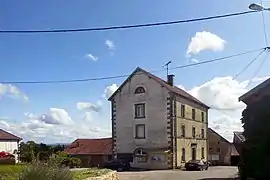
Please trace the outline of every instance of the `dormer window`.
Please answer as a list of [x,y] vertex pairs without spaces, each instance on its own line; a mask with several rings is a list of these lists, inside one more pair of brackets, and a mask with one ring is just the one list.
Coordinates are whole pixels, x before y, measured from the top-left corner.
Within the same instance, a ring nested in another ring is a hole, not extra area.
[[137,87],[135,91],[135,94],[138,94],[145,93],[145,89],[144,88],[140,86],[141,87]]

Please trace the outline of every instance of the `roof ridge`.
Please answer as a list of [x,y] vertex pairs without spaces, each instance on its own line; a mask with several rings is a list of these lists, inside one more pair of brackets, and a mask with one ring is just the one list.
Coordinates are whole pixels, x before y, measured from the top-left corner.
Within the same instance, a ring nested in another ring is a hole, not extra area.
[[[139,67],[136,69],[139,69],[143,71],[145,73],[154,77],[157,81],[161,81],[161,82],[166,84],[169,87],[173,88],[177,90],[180,90],[181,92],[186,94],[191,97],[185,97],[191,100],[196,101],[196,103],[198,103],[205,106],[209,108],[209,106],[208,106],[204,103],[202,102],[197,98],[192,95],[186,91],[174,85],[172,87],[169,83],[168,85],[168,82],[161,78],[153,74],[152,73],[145,70]],[[172,89],[168,89],[171,91],[172,91]],[[181,95],[184,96],[183,94]]]

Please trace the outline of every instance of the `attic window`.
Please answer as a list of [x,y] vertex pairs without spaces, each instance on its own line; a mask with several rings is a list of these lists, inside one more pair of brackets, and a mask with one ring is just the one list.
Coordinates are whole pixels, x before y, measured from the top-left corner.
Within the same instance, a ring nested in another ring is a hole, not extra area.
[[137,87],[135,91],[135,94],[138,94],[145,93],[145,89],[144,88],[140,86],[141,87]]

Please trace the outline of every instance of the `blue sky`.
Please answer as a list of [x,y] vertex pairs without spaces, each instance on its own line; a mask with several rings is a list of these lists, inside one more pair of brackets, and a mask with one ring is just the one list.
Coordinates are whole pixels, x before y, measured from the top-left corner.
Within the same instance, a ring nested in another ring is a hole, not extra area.
[[[61,34],[0,34],[0,50],[1,56],[0,81],[32,81],[76,79],[119,75],[131,73],[138,66],[150,70],[160,69],[168,61],[172,61],[171,67],[188,64],[192,58],[202,61],[234,54],[248,50],[265,47],[261,14],[256,13],[247,15],[222,19],[177,25],[159,27],[112,31],[71,33]],[[143,0],[131,1],[107,1],[103,0],[97,1],[82,0],[78,1],[65,0],[49,1],[44,2],[31,0],[21,1],[0,1],[0,29],[5,30],[19,30],[83,28],[118,25],[189,19],[238,12],[247,11],[249,4],[258,1],[212,0],[203,1],[191,0],[183,2],[178,0],[164,1]],[[13,84],[30,99],[26,102],[6,96],[2,96],[0,102],[0,118],[15,125],[25,121],[25,112],[40,114],[47,112],[49,108],[56,108],[65,109],[74,122],[78,122],[85,111],[79,111],[76,107],[77,102],[86,102],[95,103],[102,100],[102,111],[93,114],[94,119],[91,126],[99,126],[109,129],[110,123],[110,115],[109,104],[103,96],[105,88],[113,84],[119,85],[124,79],[117,79],[70,84]],[[221,62],[172,71],[176,76],[176,83],[183,86],[189,90],[206,82],[216,77],[235,76],[258,52]],[[185,55],[191,39],[196,33],[203,31],[211,32],[226,41],[222,51],[204,50],[188,59]],[[251,68],[239,77],[238,81],[250,80],[259,63],[255,63]],[[106,39],[112,41],[115,47],[110,50],[105,43]],[[86,57],[87,53],[99,58],[96,62]],[[263,68],[257,76],[267,76],[267,69]],[[54,138],[44,137],[41,141],[52,142]],[[165,77],[165,72],[160,72],[158,76]],[[266,22],[269,18],[269,13],[265,12]],[[270,65],[268,60],[263,67]],[[264,2],[265,6],[270,5],[270,3]],[[268,30],[270,25],[266,24]]]

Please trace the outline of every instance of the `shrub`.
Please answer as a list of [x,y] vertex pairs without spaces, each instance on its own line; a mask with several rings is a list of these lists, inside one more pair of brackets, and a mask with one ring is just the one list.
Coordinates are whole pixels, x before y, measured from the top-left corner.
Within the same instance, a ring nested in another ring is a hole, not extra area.
[[15,159],[13,158],[0,158],[0,165],[15,165]]
[[43,179],[50,180],[72,180],[72,174],[69,170],[68,168],[60,167],[52,164],[48,164],[37,162],[34,163],[28,166],[24,169],[20,175],[19,180],[45,180]]
[[80,167],[81,165],[81,160],[77,158],[65,157],[53,157],[52,159],[51,157],[48,163],[49,164],[55,165],[61,167],[69,167],[71,168],[76,167]]

